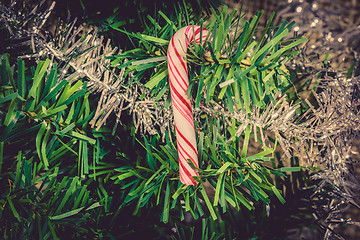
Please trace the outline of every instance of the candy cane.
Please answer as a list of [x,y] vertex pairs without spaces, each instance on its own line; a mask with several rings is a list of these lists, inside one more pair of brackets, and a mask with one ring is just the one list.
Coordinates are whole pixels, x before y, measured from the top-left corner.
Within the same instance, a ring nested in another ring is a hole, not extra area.
[[195,185],[198,183],[192,178],[199,175],[189,164],[188,159],[198,168],[198,161],[194,123],[192,112],[191,102],[186,93],[189,83],[186,59],[186,53],[189,42],[195,41],[197,43],[203,43],[208,33],[208,30],[203,29],[202,32],[200,26],[187,26],[177,31],[172,38],[169,45],[167,55],[170,89],[172,101],[175,126],[179,161],[180,180],[183,184],[190,185]]

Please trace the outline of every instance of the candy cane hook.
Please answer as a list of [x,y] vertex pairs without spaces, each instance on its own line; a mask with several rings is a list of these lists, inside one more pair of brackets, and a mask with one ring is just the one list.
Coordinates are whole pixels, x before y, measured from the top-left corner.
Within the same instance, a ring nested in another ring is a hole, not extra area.
[[186,59],[186,53],[189,42],[195,41],[197,43],[203,43],[208,34],[208,30],[204,29],[201,31],[201,26],[187,26],[177,31],[172,38],[169,45],[167,55],[170,89],[172,101],[175,126],[179,161],[180,180],[183,184],[190,185],[196,185],[197,183],[193,178],[193,176],[198,176],[198,174],[188,163],[188,159],[198,168],[198,161],[194,122],[192,112],[191,102],[186,93],[189,83]]

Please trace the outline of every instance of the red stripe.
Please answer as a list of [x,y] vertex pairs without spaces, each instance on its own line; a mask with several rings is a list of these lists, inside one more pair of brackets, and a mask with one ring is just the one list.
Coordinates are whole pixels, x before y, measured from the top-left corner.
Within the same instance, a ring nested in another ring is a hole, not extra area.
[[192,31],[189,30],[192,30],[193,26],[188,26],[185,32],[185,35],[188,37],[189,41],[189,42],[187,40],[185,36],[186,41],[186,45],[187,47],[190,41],[191,43],[193,39]]
[[184,136],[178,129],[176,125],[175,126],[175,127],[177,131],[178,136],[180,136],[193,150],[197,155],[197,151],[196,149]]
[[[188,83],[183,78],[178,71],[178,70],[176,67],[175,69],[180,77],[183,81],[183,84],[185,84],[185,87],[183,87],[181,83],[178,81],[177,81],[179,85],[185,93],[186,91],[187,86],[188,88]],[[170,79],[170,72],[176,81],[178,79],[175,76],[175,72],[174,74],[173,69],[170,65],[170,62],[168,65],[168,69],[170,69],[169,76]],[[172,61],[171,57],[170,60],[171,61]]]
[[[176,66],[173,62],[169,62],[168,67],[169,68],[171,72],[173,77],[174,77],[173,80],[177,82],[185,93],[189,83],[187,79],[187,72],[185,71],[186,76],[184,78],[179,71],[179,69],[174,66]],[[172,70],[175,70],[178,76],[175,76],[175,72]],[[172,61],[171,57],[170,60],[171,61]],[[181,79],[182,81],[179,80]],[[187,70],[186,68],[185,70]],[[170,75],[170,72],[169,73]]]
[[192,116],[191,112],[188,112],[188,111],[184,105],[180,100],[175,97],[174,99],[173,94],[171,94],[171,95],[173,99],[173,105],[174,103],[176,107],[179,111],[181,115],[181,117],[182,117],[188,120],[190,124],[190,120],[191,121],[193,120],[189,117]]
[[180,102],[175,98],[173,98],[173,106],[178,110],[181,115],[180,117],[182,117],[186,119],[191,126],[194,126],[192,114],[187,112],[186,109],[183,108],[183,104]]
[[195,31],[195,36],[199,34],[201,30],[200,26],[199,28],[198,26],[197,29]]
[[191,25],[187,27],[185,31],[185,35],[189,36],[189,32],[192,27],[192,25]]
[[193,185],[194,184],[195,186],[196,182],[191,176],[192,176],[192,175],[183,164],[182,161],[179,160],[180,169],[181,167],[182,169],[189,178]]
[[184,98],[177,90],[173,85],[171,81],[170,82],[170,87],[171,89],[175,94],[178,99],[181,100],[181,101],[187,108],[190,113],[192,110],[190,105],[189,102],[185,99]]
[[[187,69],[186,63],[183,61],[183,58],[181,54],[180,55],[176,48],[174,42],[174,36],[171,40],[171,46],[175,53],[175,54],[181,63],[181,64],[185,70],[186,69]],[[168,51],[169,53],[169,50]]]
[[[196,37],[200,32],[201,28],[198,26],[191,26],[187,27],[187,28],[185,32],[185,35],[187,35],[189,39],[190,43],[191,42],[194,40],[194,36]],[[195,35],[192,34],[193,32],[191,31],[189,35],[189,31],[192,30],[193,30],[193,28],[195,29],[194,33]]]
[[[188,123],[192,126],[194,126],[192,115],[189,114],[183,111],[185,110],[181,108],[181,103],[180,105],[177,101],[173,101],[173,107],[175,107],[180,113],[182,117],[186,119]],[[172,99],[175,100],[177,99]]]
[[[190,183],[192,182],[188,183],[187,179],[189,179],[190,178],[186,176],[186,175],[180,166],[180,163],[179,165],[180,179],[182,183],[187,184],[192,184]],[[187,177],[186,179],[184,178]]]
[[[190,167],[189,163],[188,165],[188,160],[186,159],[189,159],[185,157],[181,151],[179,151],[179,161],[184,161],[187,163],[183,166],[185,167],[185,165]],[[182,148],[180,144],[178,144],[178,148],[181,149]],[[186,169],[188,169],[187,166]]]
[[197,167],[198,167],[198,165],[195,161],[190,155],[181,145],[182,144],[178,144],[178,146],[180,149],[181,150],[184,152],[184,155],[185,153],[187,157],[184,156],[181,152],[182,151],[179,151],[181,155],[185,160],[190,159],[193,164]]

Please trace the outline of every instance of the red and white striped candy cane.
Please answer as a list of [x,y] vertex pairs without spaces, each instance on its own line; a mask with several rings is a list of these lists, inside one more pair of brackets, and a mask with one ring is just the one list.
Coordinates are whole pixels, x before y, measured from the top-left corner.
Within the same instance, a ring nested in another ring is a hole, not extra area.
[[177,31],[172,38],[169,45],[167,54],[170,88],[176,133],[177,144],[179,161],[180,179],[183,184],[190,185],[196,185],[197,183],[193,178],[193,176],[198,176],[198,174],[188,163],[188,159],[198,168],[198,161],[194,122],[192,112],[191,102],[186,93],[189,83],[186,59],[186,53],[189,42],[195,41],[197,43],[203,43],[209,31],[205,29],[201,30],[200,26],[187,26]]

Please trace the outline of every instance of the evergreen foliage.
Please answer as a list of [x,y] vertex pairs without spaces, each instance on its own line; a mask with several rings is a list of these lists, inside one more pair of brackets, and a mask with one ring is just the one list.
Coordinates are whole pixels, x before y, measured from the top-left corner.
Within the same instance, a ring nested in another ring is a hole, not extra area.
[[[80,179],[89,173],[89,151],[93,151],[96,140],[86,135],[92,132],[86,129],[91,115],[86,87],[80,80],[72,84],[65,80],[58,82],[57,77],[58,72],[56,64],[50,65],[50,60],[41,61],[36,67],[26,68],[23,60],[18,60],[16,68],[10,66],[7,54],[1,57],[1,110],[4,115],[1,122],[1,183],[3,191],[1,193],[1,227],[2,237],[13,239],[40,239],[57,238],[58,230],[74,232],[74,237],[82,234],[82,229],[76,223],[85,223],[89,217],[89,211],[100,206],[100,203],[93,199],[85,185],[82,185]],[[92,160],[99,161],[95,154]]]
[[[59,26],[52,32],[43,31],[43,26],[55,5],[51,4],[41,13],[43,1],[29,13],[17,13],[18,2],[12,1],[9,8],[0,4],[7,48],[1,48],[0,77],[0,185],[2,190],[0,194],[0,236],[5,239],[61,239],[65,238],[128,239],[141,238],[145,233],[149,239],[278,239],[287,237],[291,229],[317,226],[309,208],[312,194],[317,182],[309,180],[309,171],[320,175],[326,173],[313,159],[319,152],[332,164],[327,148],[335,152],[337,148],[323,144],[324,134],[332,135],[334,129],[323,123],[335,115],[334,123],[347,124],[346,132],[356,128],[356,117],[349,121],[331,112],[341,109],[337,96],[342,94],[356,103],[356,92],[348,91],[338,78],[334,85],[324,84],[322,94],[337,92],[336,96],[320,98],[318,93],[313,92],[314,102],[302,102],[293,90],[293,78],[285,65],[299,53],[298,46],[305,42],[305,38],[291,38],[287,36],[295,23],[284,21],[275,27],[273,13],[262,29],[258,26],[264,11],[259,11],[248,21],[244,20],[242,11],[228,11],[228,7],[208,8],[205,14],[198,10],[201,1],[179,2],[168,8],[161,2],[156,2],[154,6],[162,6],[155,15],[147,15],[151,9],[140,0],[141,14],[135,19],[124,19],[118,7],[105,20],[95,21],[87,2],[79,1],[88,22],[99,24],[98,30],[119,43],[120,51],[97,35],[97,30],[78,27],[75,21]],[[168,42],[177,30],[188,25],[198,25],[209,30],[210,35],[204,44],[191,43],[187,55],[190,83],[188,94],[193,100],[195,125],[198,130],[199,176],[197,186],[187,186],[180,183],[167,73],[166,55]],[[330,182],[320,180],[322,195],[327,196],[336,193],[355,205],[354,200]],[[344,116],[358,116],[358,109],[343,110]],[[305,154],[311,163],[307,168],[298,162]],[[126,7],[132,6],[139,1],[126,1]],[[206,6],[216,6],[218,1],[208,1]],[[325,197],[318,201],[324,205]],[[341,184],[349,183],[342,179]]]

